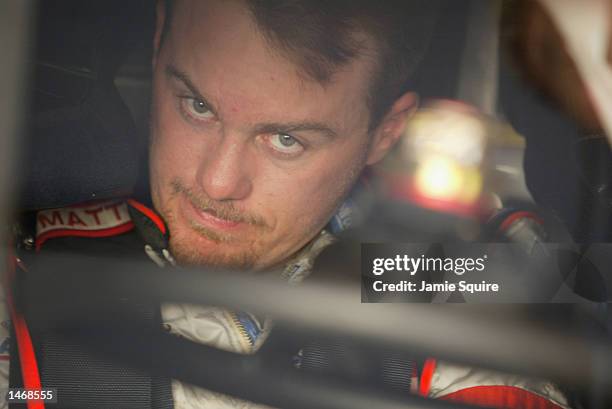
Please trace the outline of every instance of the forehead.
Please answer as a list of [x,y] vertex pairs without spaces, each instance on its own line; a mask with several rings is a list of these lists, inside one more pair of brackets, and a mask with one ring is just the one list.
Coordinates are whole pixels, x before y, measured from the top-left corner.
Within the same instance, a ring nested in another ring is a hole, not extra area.
[[342,122],[357,114],[366,122],[368,118],[366,98],[372,63],[365,57],[355,59],[339,69],[332,77],[330,82],[324,85],[303,75],[301,69],[292,62],[261,35],[247,5],[241,0],[184,0],[178,2],[174,12],[171,31],[163,51],[168,50],[168,59],[189,77],[206,96],[223,104],[248,109],[253,112],[266,108],[268,114],[275,114],[274,110],[280,110],[284,115],[291,114],[295,116],[333,116],[335,121]]

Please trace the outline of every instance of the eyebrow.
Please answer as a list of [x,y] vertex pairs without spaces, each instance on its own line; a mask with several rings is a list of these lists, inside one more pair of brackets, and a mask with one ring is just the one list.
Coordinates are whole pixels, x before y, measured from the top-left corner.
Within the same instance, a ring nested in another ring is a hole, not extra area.
[[317,132],[330,139],[336,138],[337,134],[334,130],[324,124],[315,122],[307,122],[283,123],[269,123],[261,124],[256,127],[256,134],[271,133],[275,133],[290,134],[294,132]]
[[[295,132],[317,132],[330,139],[336,138],[339,135],[331,128],[323,123],[307,121],[301,122],[279,123],[263,123],[256,126],[256,134],[267,133],[285,133],[289,134]],[[180,70],[172,64],[168,64],[165,69],[166,76],[172,79],[180,81],[198,99],[206,105],[213,114],[218,115],[213,107],[197,88],[186,73]]]
[[217,115],[217,113],[213,106],[202,94],[190,79],[188,75],[184,72],[180,70],[172,64],[168,64],[165,69],[165,73],[168,78],[180,81],[194,96],[196,98],[200,101],[215,115]]

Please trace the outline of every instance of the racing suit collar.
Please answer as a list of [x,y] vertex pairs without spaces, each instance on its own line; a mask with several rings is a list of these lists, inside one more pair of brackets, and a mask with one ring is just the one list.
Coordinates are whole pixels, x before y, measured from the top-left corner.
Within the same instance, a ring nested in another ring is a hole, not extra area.
[[163,218],[151,207],[141,202],[134,199],[127,199],[128,210],[136,229],[146,244],[150,246],[157,252],[161,252],[168,248],[169,240],[169,230]]

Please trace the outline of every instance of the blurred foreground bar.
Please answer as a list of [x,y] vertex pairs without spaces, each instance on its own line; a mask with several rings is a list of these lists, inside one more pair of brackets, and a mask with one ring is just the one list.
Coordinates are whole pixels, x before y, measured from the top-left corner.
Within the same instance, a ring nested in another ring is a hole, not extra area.
[[99,323],[104,326],[113,325],[112,317],[108,323],[111,299],[123,298],[170,301],[223,306],[270,316],[282,325],[328,334],[339,334],[386,347],[398,348],[416,354],[514,373],[544,377],[586,389],[595,387],[610,392],[612,387],[612,347],[603,340],[581,337],[566,331],[545,328],[535,322],[479,312],[478,309],[491,309],[491,305],[360,304],[360,288],[356,284],[306,282],[299,286],[292,286],[262,276],[198,270],[160,270],[153,266],[135,263],[115,263],[97,259],[86,260],[64,256],[60,258],[49,257],[38,260],[45,269],[35,274],[26,274],[19,292],[20,304],[25,307],[31,325],[38,327],[74,328],[76,323]]

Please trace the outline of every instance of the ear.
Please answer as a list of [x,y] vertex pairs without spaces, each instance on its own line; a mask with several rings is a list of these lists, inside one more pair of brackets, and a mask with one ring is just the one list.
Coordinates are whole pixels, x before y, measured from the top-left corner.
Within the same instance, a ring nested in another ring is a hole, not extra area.
[[398,142],[406,127],[407,121],[416,110],[418,106],[418,95],[408,91],[395,101],[390,109],[384,117],[379,125],[375,130],[366,161],[366,165],[372,165],[381,160],[394,145]]
[[160,48],[161,42],[162,33],[163,33],[166,15],[166,11],[165,0],[157,0],[156,9],[156,25],[154,37],[153,42],[153,50],[152,65],[154,70],[157,60],[157,59]]

